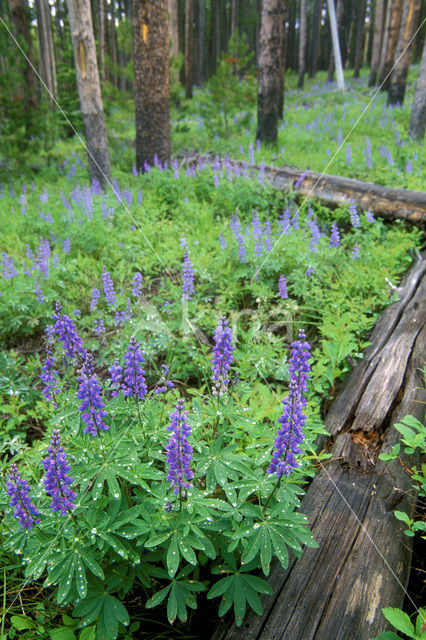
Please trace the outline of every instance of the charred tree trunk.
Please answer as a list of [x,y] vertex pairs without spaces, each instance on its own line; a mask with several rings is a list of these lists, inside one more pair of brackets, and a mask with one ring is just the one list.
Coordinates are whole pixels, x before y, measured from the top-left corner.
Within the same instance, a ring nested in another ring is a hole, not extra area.
[[169,103],[170,99],[169,78],[168,14],[167,7],[167,0],[132,0],[132,19],[134,75],[136,131],[136,164],[138,171],[146,171],[146,164],[153,165],[156,157],[162,163],[168,162],[170,158],[170,132]]
[[55,59],[52,33],[50,17],[50,8],[47,0],[36,0],[36,5],[38,29],[39,53],[40,61],[39,59],[40,74],[41,78],[49,93],[49,98],[52,108],[54,108],[57,94],[56,71]]
[[9,5],[11,20],[16,36],[20,37],[20,44],[24,49],[28,59],[25,68],[25,81],[26,87],[23,92],[28,115],[28,129],[32,131],[33,121],[32,116],[38,108],[38,84],[37,77],[34,70],[34,59],[30,28],[30,22],[29,9],[27,0],[9,0]]
[[402,10],[403,0],[389,0],[386,18],[386,23],[379,74],[379,83],[382,90],[388,90],[390,83],[390,73],[394,61]]
[[304,84],[305,64],[306,56],[307,34],[307,0],[300,0],[299,37],[298,67],[298,89],[303,89]]
[[283,35],[284,7],[284,0],[263,0],[262,6],[260,40],[258,68],[257,139],[267,142],[275,142],[277,138],[279,95],[280,89],[283,85],[279,76],[282,71],[281,63],[283,44],[282,39]]
[[169,23],[168,21],[169,29],[170,53],[171,56],[177,57],[179,53],[179,34],[178,11],[178,0],[168,0]]
[[358,10],[357,17],[356,43],[355,45],[354,68],[354,72],[353,76],[355,79],[359,78],[359,75],[362,64],[363,52],[363,41],[364,35],[365,17],[367,4],[367,0],[361,0],[360,6]]
[[193,76],[193,34],[194,12],[194,0],[186,0],[185,27],[185,92],[187,98],[192,98]]
[[394,64],[390,79],[388,95],[388,104],[390,105],[403,103],[405,95],[406,81],[413,51],[413,44],[412,40],[416,31],[422,3],[422,0],[405,0],[403,10],[397,45],[395,53]]
[[384,21],[385,11],[385,0],[377,0],[376,2],[374,28],[374,35],[372,49],[372,53],[370,71],[368,86],[371,87],[375,86],[376,82],[377,72],[379,67],[381,47],[383,38]]
[[89,171],[91,179],[96,179],[103,188],[111,178],[109,153],[97,62],[90,1],[86,0],[67,0],[68,11],[70,24],[77,80],[77,85],[80,101],[82,118],[84,126],[89,165]]
[[309,77],[312,78],[316,75],[318,61],[320,40],[321,24],[321,18],[322,0],[315,0],[314,10],[313,27],[312,31],[311,54],[311,61],[309,73]]
[[410,120],[409,134],[411,138],[418,140],[423,139],[425,133],[426,123],[426,39],[425,41],[419,74],[416,87]]

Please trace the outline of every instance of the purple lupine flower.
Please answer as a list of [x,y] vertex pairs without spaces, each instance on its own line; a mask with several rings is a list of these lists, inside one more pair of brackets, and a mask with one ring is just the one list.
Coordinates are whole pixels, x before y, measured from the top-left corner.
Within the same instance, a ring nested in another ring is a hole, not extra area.
[[246,262],[246,250],[244,237],[242,227],[239,218],[237,209],[230,221],[230,226],[233,232],[238,245],[239,256],[240,258],[240,263],[242,264]]
[[256,142],[256,150],[259,152],[261,149],[261,143],[260,139],[257,139]]
[[2,255],[2,273],[4,280],[8,280],[18,275],[17,271],[14,264],[14,259],[7,254],[3,252]]
[[315,218],[308,223],[311,229],[311,235],[309,247],[309,251],[312,252],[317,252],[317,246],[319,242],[320,238],[320,231],[316,220]]
[[213,349],[212,364],[214,389],[213,394],[219,396],[226,393],[229,382],[229,370],[233,361],[232,351],[236,348],[232,344],[232,331],[225,316],[222,316],[218,325],[214,333],[214,339],[215,345]]
[[302,409],[307,403],[305,396],[310,370],[309,360],[310,356],[310,344],[305,340],[306,336],[304,331],[300,330],[298,340],[291,344],[291,356],[289,362],[289,369],[290,379],[288,396],[282,401],[283,407],[283,413],[279,420],[281,425],[275,439],[271,463],[267,470],[269,474],[275,473],[279,479],[282,475],[288,476],[293,468],[298,467],[294,456],[301,452],[299,446],[304,440],[303,426],[305,425],[306,417]]
[[336,248],[340,246],[340,234],[338,226],[336,222],[333,222],[331,229],[329,246],[331,247],[335,247]]
[[40,202],[45,203],[48,201],[49,197],[49,195],[46,188],[45,188],[44,192],[40,195]]
[[194,286],[194,273],[192,265],[190,261],[187,249],[185,249],[183,267],[182,265],[183,281],[183,286],[182,290],[183,292],[182,299],[190,300],[195,291]]
[[101,277],[102,279],[104,292],[108,307],[109,306],[113,306],[116,301],[116,294],[114,288],[113,282],[109,273],[104,266],[104,270]]
[[83,345],[82,339],[78,334],[73,320],[67,314],[61,315],[61,307],[60,303],[57,303],[56,308],[56,312],[53,316],[55,323],[53,327],[52,334],[56,334],[64,349],[65,355],[71,358],[78,356],[84,358],[86,354],[86,350]]
[[266,216],[265,224],[264,225],[263,236],[265,244],[265,247],[267,252],[271,252],[273,248],[273,244],[271,239],[272,231],[269,216]]
[[169,367],[165,364],[161,364],[162,370],[162,375],[161,382],[162,380],[165,384],[156,387],[154,393],[157,394],[165,393],[168,389],[174,388],[174,383],[169,380],[167,380],[167,378],[169,374]]
[[366,141],[366,147],[365,151],[366,157],[366,163],[368,168],[372,168],[373,165],[372,160],[371,142],[369,138]]
[[173,432],[166,446],[166,460],[169,468],[167,480],[170,481],[173,488],[173,492],[177,494],[183,489],[192,488],[190,481],[193,477],[190,465],[192,458],[192,446],[187,442],[192,430],[187,422],[187,412],[185,409],[185,400],[179,399],[176,404],[176,408],[170,415],[170,423],[166,430]]
[[227,242],[225,238],[222,233],[220,233],[218,239],[219,239],[219,243],[221,247],[221,249],[226,249],[227,247]]
[[350,219],[352,227],[357,228],[361,227],[361,223],[359,217],[356,206],[354,203],[350,203],[349,208]]
[[249,162],[252,164],[254,164],[255,161],[253,144],[251,142],[249,145]]
[[139,344],[134,337],[132,337],[129,344],[128,350],[124,356],[125,366],[123,372],[123,377],[122,390],[125,397],[134,396],[142,400],[144,399],[147,391],[147,387],[145,379],[145,372],[142,366],[145,361]]
[[294,186],[295,189],[298,189],[301,185],[305,179],[307,175],[307,171],[303,171],[300,175],[298,179],[295,181]]
[[133,276],[132,283],[132,293],[135,298],[138,298],[141,294],[141,290],[143,278],[142,274],[139,272],[135,272],[137,273]]
[[388,148],[386,151],[386,158],[389,166],[393,166],[394,164],[393,158],[390,150]]
[[116,311],[114,317],[113,322],[114,326],[118,326],[119,327],[124,326],[125,323],[127,318],[126,317],[126,312],[124,311]]
[[64,448],[60,445],[60,429],[53,429],[47,457],[41,463],[46,473],[44,482],[47,493],[52,497],[51,506],[52,511],[56,512],[60,511],[62,516],[66,515],[67,510],[72,511],[75,506],[73,502],[77,495],[70,486],[74,479],[68,476],[70,466],[67,462]]
[[105,333],[105,328],[104,323],[102,318],[98,319],[97,319],[95,323],[95,332],[98,337]]
[[279,233],[280,235],[284,234],[287,235],[290,231],[291,233],[291,220],[290,209],[288,206],[279,217],[277,222],[278,226],[281,231]]
[[282,273],[279,278],[278,284],[278,288],[279,296],[283,299],[288,299],[287,282],[285,277]]
[[55,399],[55,395],[61,391],[58,385],[58,372],[54,367],[55,359],[52,353],[52,345],[48,343],[46,347],[46,358],[42,367],[42,371],[40,378],[45,385],[42,391],[43,396],[45,397],[48,402],[52,401],[55,408],[58,408]]
[[102,430],[106,431],[110,428],[103,422],[108,413],[104,410],[105,405],[102,399],[102,388],[96,375],[96,373],[89,377],[83,375],[79,377],[79,386],[77,394],[78,399],[82,400],[79,410],[82,414],[82,420],[87,424],[83,431],[84,433],[88,433],[95,438]]
[[36,300],[40,303],[44,303],[45,302],[45,298],[39,282],[38,277],[37,277],[34,283],[34,291],[36,296]]
[[375,219],[373,213],[369,211],[366,211],[365,214],[367,221],[371,223],[372,225],[375,221]]
[[306,270],[305,275],[309,278],[307,279],[311,279],[314,272],[314,271],[313,267],[309,266],[308,267]]
[[356,243],[353,248],[351,256],[354,259],[358,259],[360,256],[359,251],[359,247],[358,243]]
[[119,362],[119,359],[116,359],[113,364],[109,369],[111,385],[110,383],[110,392],[112,397],[118,397],[121,388],[122,380],[122,368]]
[[81,368],[81,372],[84,377],[89,378],[94,374],[94,359],[92,354],[88,353],[87,352],[83,363]]
[[260,257],[263,253],[262,232],[262,226],[258,215],[257,210],[252,214],[252,229],[253,229],[252,233],[255,240],[255,248],[254,253],[256,257]]
[[413,165],[411,160],[409,158],[405,166],[405,172],[410,173],[414,172],[413,171]]
[[346,145],[346,162],[347,164],[351,164],[352,158],[352,149],[350,144],[348,145]]
[[29,496],[30,485],[21,477],[16,464],[12,464],[10,468],[7,484],[7,494],[11,499],[9,505],[15,509],[13,515],[20,520],[22,529],[32,529],[34,523],[40,522],[40,519],[38,518],[39,512],[31,500]]
[[92,291],[92,296],[90,304],[90,311],[94,312],[97,308],[100,296],[100,292],[98,288],[93,288]]

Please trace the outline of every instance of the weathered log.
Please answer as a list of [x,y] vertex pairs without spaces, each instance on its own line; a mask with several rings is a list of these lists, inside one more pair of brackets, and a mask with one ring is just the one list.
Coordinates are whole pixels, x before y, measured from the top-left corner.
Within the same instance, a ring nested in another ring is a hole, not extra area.
[[368,182],[326,174],[322,174],[307,170],[303,172],[299,169],[294,167],[279,167],[268,166],[262,167],[233,160],[225,160],[209,155],[190,155],[185,157],[185,162],[190,163],[196,162],[202,159],[204,163],[220,163],[222,167],[230,166],[237,166],[241,172],[245,170],[249,176],[257,176],[262,172],[265,180],[278,189],[292,189],[295,193],[305,197],[317,198],[323,203],[333,207],[354,202],[363,210],[368,210],[387,220],[404,219],[422,227],[426,227],[426,193],[422,192],[388,187]]
[[[380,612],[384,606],[401,607],[409,575],[412,549],[411,539],[403,535],[405,525],[394,517],[393,509],[411,512],[413,507],[410,480],[399,459],[387,464],[377,459],[380,452],[389,452],[400,436],[393,425],[408,413],[422,420],[425,414],[425,397],[422,374],[426,349],[426,260],[416,263],[404,280],[400,289],[400,300],[387,309],[378,321],[370,339],[372,343],[366,352],[364,360],[356,366],[326,419],[326,427],[332,434],[332,458],[329,464],[323,465],[308,489],[300,509],[307,515],[319,549],[305,549],[302,559],[293,559],[285,572],[278,563],[274,564],[268,580],[274,591],[274,595],[262,597],[264,616],[257,616],[250,613],[240,629],[225,621],[217,628],[212,640],[358,640],[369,640],[390,627]],[[365,405],[374,409],[374,399],[379,408],[365,414],[358,410]],[[381,394],[387,399],[387,412],[381,401]],[[399,369],[397,379],[392,373],[393,365]],[[376,375],[381,381],[380,389],[374,382]]]

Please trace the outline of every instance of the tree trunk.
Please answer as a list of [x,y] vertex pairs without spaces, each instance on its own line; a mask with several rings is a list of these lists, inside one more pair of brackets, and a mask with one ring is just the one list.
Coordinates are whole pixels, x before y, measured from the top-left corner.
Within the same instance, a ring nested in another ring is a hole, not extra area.
[[338,34],[338,27],[334,4],[334,0],[328,0],[328,6],[333,47],[333,58],[335,61],[336,72],[337,78],[337,85],[340,90],[344,90],[345,87],[344,82],[344,77],[340,49]]
[[220,11],[219,0],[212,0],[212,5],[211,10],[212,14],[211,21],[212,34],[211,41],[211,73],[212,75],[216,73],[217,66],[217,62],[220,55]]
[[102,82],[105,82],[105,67],[106,45],[106,21],[105,0],[99,0],[99,64],[100,78]]
[[[342,52],[341,43],[339,35],[340,30],[342,22],[343,12],[343,0],[337,0],[337,5],[335,11],[336,15],[337,33],[337,40],[339,44],[339,49],[340,57],[342,68],[342,75],[343,73],[343,69]],[[334,49],[333,30],[330,25],[332,36],[332,42],[333,48],[330,57],[328,76],[327,81],[332,83],[334,79],[335,63],[333,49]],[[329,17],[330,15],[330,8],[329,10]],[[343,81],[343,87],[344,85],[344,79]],[[331,17],[330,22],[331,24]]]
[[50,16],[50,8],[47,0],[36,0],[35,4],[36,6],[38,30],[39,54],[39,66],[41,79],[48,90],[51,107],[54,108],[57,94],[56,73],[55,57],[54,52]]
[[405,0],[403,10],[399,32],[398,40],[395,53],[394,64],[390,79],[388,97],[388,105],[402,104],[404,100],[406,85],[406,81],[411,60],[413,48],[413,44],[412,40],[416,31],[422,4],[422,0]]
[[390,83],[390,73],[393,64],[397,42],[401,17],[403,0],[389,0],[386,19],[386,26],[382,51],[379,75],[379,85],[382,90],[388,90]]
[[100,86],[92,19],[90,0],[67,0],[68,9],[74,56],[78,90],[85,133],[88,155],[90,179],[96,179],[103,188],[111,178],[107,137]]
[[299,40],[298,63],[298,89],[303,89],[304,83],[305,63],[306,55],[307,33],[307,0],[300,0],[300,15],[299,22],[300,26],[299,31]]
[[185,27],[185,92],[187,98],[192,98],[193,76],[193,33],[194,11],[194,0],[186,0]]
[[372,48],[372,54],[368,87],[372,87],[375,86],[376,82],[377,73],[380,61],[380,55],[383,37],[385,6],[385,0],[376,0],[374,28],[374,36]]
[[358,7],[357,18],[356,43],[355,47],[354,68],[354,72],[353,76],[355,79],[359,78],[359,75],[362,64],[363,48],[363,42],[365,22],[365,17],[367,2],[366,0],[361,0],[361,4],[359,8]]
[[167,0],[132,0],[132,20],[135,100],[136,132],[136,164],[138,171],[146,171],[146,164],[153,165],[156,157],[161,163],[170,162],[170,132],[169,103],[170,99],[169,78],[168,14],[167,7]]
[[278,118],[280,119],[284,117],[284,82],[286,69],[288,65],[288,57],[286,43],[286,13],[287,7],[286,0],[282,0],[283,8],[283,13],[280,25],[281,26],[280,41],[281,39],[280,56],[278,74]]
[[423,139],[425,133],[426,123],[426,40],[425,40],[419,74],[416,87],[411,114],[409,132],[410,137],[417,140]]
[[170,56],[178,57],[179,51],[179,36],[178,13],[178,0],[168,0],[169,23]]
[[205,77],[205,54],[204,45],[205,33],[206,13],[206,9],[204,0],[198,0],[198,5],[197,18],[198,22],[197,37],[197,82],[198,86],[203,86]]
[[320,36],[321,28],[321,18],[322,0],[315,0],[314,10],[313,25],[312,33],[311,52],[311,61],[309,73],[309,77],[312,78],[316,75],[317,69],[318,60],[319,52]]
[[15,31],[15,36],[21,37],[20,45],[22,46],[27,56],[25,68],[25,80],[26,88],[24,93],[24,97],[28,118],[28,129],[32,128],[34,112],[38,109],[38,81],[35,71],[33,50],[30,29],[30,22],[29,9],[27,0],[9,0],[9,5],[11,21]]
[[118,88],[117,70],[118,66],[117,47],[117,38],[115,22],[115,9],[114,4],[115,0],[111,0],[111,41],[112,59],[113,67],[112,78],[114,87]]
[[233,37],[238,27],[238,22],[239,4],[239,0],[232,0],[231,5],[231,37]]
[[283,39],[284,0],[263,0],[262,6],[259,55],[258,66],[258,97],[257,120],[257,139],[269,142],[275,142],[277,138],[278,112],[280,87],[284,86],[279,76],[282,71],[281,59],[283,46],[282,37]]

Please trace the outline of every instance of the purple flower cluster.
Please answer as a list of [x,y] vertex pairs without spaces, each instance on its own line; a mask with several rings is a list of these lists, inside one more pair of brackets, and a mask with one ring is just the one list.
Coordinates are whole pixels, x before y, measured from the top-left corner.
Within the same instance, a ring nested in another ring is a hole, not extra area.
[[109,306],[113,306],[116,301],[116,294],[114,288],[113,282],[109,272],[107,272],[104,266],[104,270],[102,274],[102,279],[104,292],[108,307]]
[[352,227],[357,228],[361,227],[361,223],[359,217],[356,207],[354,203],[349,204],[349,209],[350,219]]
[[45,385],[42,391],[43,395],[49,402],[53,400],[53,407],[58,408],[54,398],[56,394],[60,393],[60,389],[57,382],[58,371],[54,367],[55,359],[52,353],[52,345],[48,344],[46,348],[46,358],[42,368],[42,372],[40,376],[41,380]]
[[121,388],[122,372],[122,367],[119,362],[119,359],[116,359],[113,364],[109,369],[111,386],[110,384],[110,392],[112,397],[118,397]]
[[307,383],[309,376],[310,366],[308,361],[310,357],[310,344],[305,340],[306,336],[303,330],[299,330],[299,340],[292,343],[289,365],[290,380],[288,396],[283,401],[283,414],[279,419],[280,427],[274,442],[274,449],[270,465],[266,471],[270,474],[274,474],[279,478],[283,475],[288,476],[293,468],[298,467],[294,456],[301,452],[299,445],[303,442],[304,438],[303,428],[306,418],[302,408],[308,403],[303,395],[307,392]]
[[239,256],[240,258],[240,263],[242,264],[246,262],[246,250],[245,243],[242,226],[238,215],[238,211],[235,211],[234,215],[231,218],[230,222],[230,226],[233,232],[238,245]]
[[169,374],[169,367],[165,364],[161,364],[162,370],[162,377],[160,381],[164,382],[164,384],[160,386],[157,386],[155,390],[155,394],[159,394],[167,392],[168,389],[174,388],[174,384],[171,380],[167,380],[167,378]]
[[8,280],[18,275],[17,271],[14,264],[14,259],[7,254],[3,252],[2,255],[2,259],[1,263],[2,267],[2,273],[4,280]]
[[9,505],[15,509],[13,515],[20,520],[22,529],[32,529],[34,523],[40,522],[40,519],[38,518],[39,512],[31,501],[29,495],[30,486],[21,476],[15,463],[11,465],[7,485],[7,494],[11,499]]
[[352,259],[358,259],[360,256],[359,250],[359,246],[358,243],[356,243],[353,248],[352,253],[351,255]]
[[60,303],[57,303],[56,308],[56,312],[53,316],[55,323],[53,326],[53,332],[63,344],[65,355],[71,358],[79,356],[85,359],[86,353],[81,337],[78,334],[74,322],[68,315],[60,313],[61,309]]
[[285,277],[282,273],[279,278],[278,285],[278,289],[279,295],[281,299],[288,299],[287,282]]
[[141,294],[141,290],[143,278],[141,273],[139,272],[135,272],[137,273],[133,276],[132,283],[132,293],[135,298],[138,298]]
[[109,428],[104,422],[104,418],[108,415],[104,409],[105,405],[102,399],[102,388],[95,373],[89,377],[82,375],[79,379],[79,386],[77,396],[82,402],[79,409],[82,414],[82,420],[87,424],[83,431],[85,433],[89,433],[96,438],[101,430],[107,431]]
[[170,423],[166,430],[173,432],[166,446],[166,459],[169,470],[166,480],[170,481],[173,488],[173,492],[177,494],[183,489],[192,487],[190,481],[193,477],[190,465],[192,458],[192,448],[188,441],[191,431],[190,426],[187,422],[187,412],[185,409],[185,400],[179,399],[176,404],[176,408],[170,415]]
[[192,265],[190,261],[187,249],[185,247],[184,260],[182,269],[183,277],[183,287],[182,289],[183,293],[182,298],[185,299],[190,300],[194,292],[194,274]]
[[47,493],[52,497],[51,506],[52,511],[56,512],[60,511],[62,515],[66,515],[67,510],[71,511],[74,507],[73,501],[77,495],[71,488],[73,479],[67,475],[70,467],[66,459],[66,455],[64,449],[60,443],[60,433],[59,429],[54,429],[52,434],[47,456],[41,463],[46,472],[44,482]]
[[232,331],[225,316],[222,316],[218,325],[214,333],[214,339],[215,345],[213,349],[212,364],[214,389],[213,393],[219,395],[223,395],[227,390],[229,382],[229,371],[233,361],[232,351],[236,348],[232,344]]
[[331,229],[329,246],[332,247],[336,248],[340,246],[340,234],[337,223],[333,222]]
[[99,289],[95,288],[92,291],[92,296],[90,304],[90,311],[92,312],[96,310],[97,308],[100,296],[100,292]]
[[123,377],[122,390],[125,397],[135,396],[143,401],[147,392],[147,387],[145,379],[145,372],[142,366],[145,361],[139,344],[134,337],[132,337],[129,344],[128,350],[124,357],[125,365],[123,373]]

